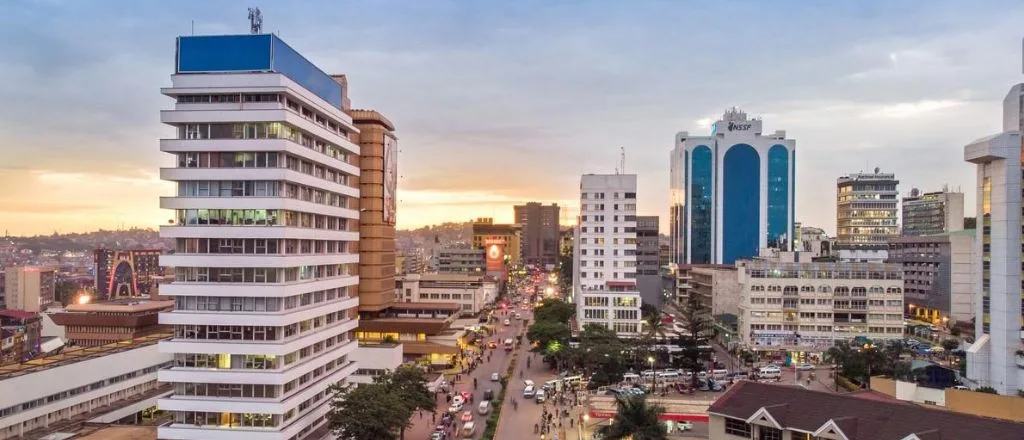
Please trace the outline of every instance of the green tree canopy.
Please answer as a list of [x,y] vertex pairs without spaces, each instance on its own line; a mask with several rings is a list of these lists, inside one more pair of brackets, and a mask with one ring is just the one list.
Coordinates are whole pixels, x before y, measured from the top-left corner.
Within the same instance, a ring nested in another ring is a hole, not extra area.
[[571,317],[575,314],[575,307],[557,298],[545,298],[539,307],[534,311],[534,321],[550,321],[554,322],[567,323]]
[[621,395],[616,398],[617,412],[603,438],[617,440],[621,439],[646,440],[668,440],[667,427],[658,420],[658,416],[664,412],[664,408],[649,404],[645,396],[634,395],[626,396]]
[[345,392],[335,388],[335,398],[331,403],[331,410],[328,416],[332,431],[339,440],[358,440],[365,439],[388,440],[397,440],[409,422],[413,412],[403,400],[401,395],[389,391],[386,386],[379,384],[367,384]]
[[553,341],[560,345],[567,345],[568,338],[572,335],[567,323],[548,320],[535,320],[529,327],[527,333],[527,338],[537,345],[536,351],[545,352],[551,345]]

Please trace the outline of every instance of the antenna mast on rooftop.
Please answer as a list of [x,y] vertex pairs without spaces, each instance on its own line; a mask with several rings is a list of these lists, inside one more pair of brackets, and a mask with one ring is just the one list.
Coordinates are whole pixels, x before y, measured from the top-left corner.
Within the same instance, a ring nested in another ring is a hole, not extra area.
[[260,9],[258,8],[248,8],[248,16],[250,23],[250,28],[251,34],[260,34],[262,31],[262,17]]
[[620,147],[620,156],[619,165],[617,169],[616,174],[624,174],[625,172],[625,152],[624,147]]

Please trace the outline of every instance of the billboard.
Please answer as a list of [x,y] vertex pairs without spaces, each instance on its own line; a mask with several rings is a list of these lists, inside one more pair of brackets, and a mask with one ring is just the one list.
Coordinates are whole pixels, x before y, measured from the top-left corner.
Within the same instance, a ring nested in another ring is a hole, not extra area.
[[502,272],[504,269],[504,252],[505,242],[501,239],[487,239],[484,241],[484,245],[486,256],[486,272]]
[[383,223],[390,225],[395,225],[396,221],[396,196],[398,175],[397,170],[397,140],[389,135],[385,135],[383,149]]

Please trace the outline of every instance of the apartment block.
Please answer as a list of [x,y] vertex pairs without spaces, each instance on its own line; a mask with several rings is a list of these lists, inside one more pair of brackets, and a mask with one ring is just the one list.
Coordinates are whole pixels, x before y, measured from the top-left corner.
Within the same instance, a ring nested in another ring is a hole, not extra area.
[[545,205],[535,202],[530,202],[523,205],[514,205],[514,217],[517,224],[521,225],[522,259],[527,264],[549,265],[557,264],[559,254],[560,210],[558,204]]
[[55,301],[56,279],[56,269],[48,268],[29,266],[10,267],[5,270],[5,301],[7,309],[22,310],[29,312],[40,312]]

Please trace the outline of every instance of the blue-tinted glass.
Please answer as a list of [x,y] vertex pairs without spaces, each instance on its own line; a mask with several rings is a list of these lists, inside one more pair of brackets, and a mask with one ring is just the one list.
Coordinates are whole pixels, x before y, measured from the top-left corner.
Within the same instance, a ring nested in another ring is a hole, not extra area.
[[783,242],[788,242],[788,227],[790,223],[788,216],[789,210],[789,162],[788,151],[784,145],[775,145],[770,148],[768,153],[767,188],[767,216],[768,246],[789,249],[789,245]]
[[[789,220],[795,229],[795,206],[796,202],[795,195],[795,159],[796,153],[795,149],[790,153],[791,161],[792,161],[789,188],[789,196],[792,201],[789,214]],[[790,247],[792,250],[793,240],[790,237]],[[799,232],[794,229],[792,234],[798,234]]]
[[712,199],[713,195],[712,189],[713,185],[712,175],[713,165],[712,150],[707,146],[701,145],[693,148],[691,166],[691,184],[689,198],[691,206],[690,241],[690,264],[711,264],[712,229],[713,221]]
[[212,72],[257,71],[269,71],[271,67],[271,35],[224,35],[222,36],[188,36],[178,37],[178,50],[177,73]]
[[281,40],[273,37],[273,70],[284,75],[328,102],[338,108],[342,107],[342,86]]
[[739,144],[731,146],[724,156],[723,177],[723,246],[722,263],[731,264],[740,259],[757,255],[759,243],[758,236],[759,227],[760,159],[756,150],[748,144]]

